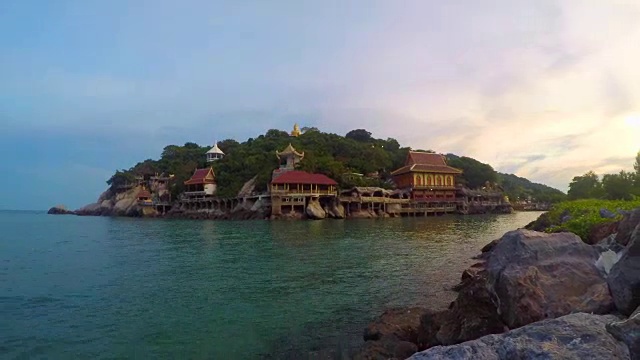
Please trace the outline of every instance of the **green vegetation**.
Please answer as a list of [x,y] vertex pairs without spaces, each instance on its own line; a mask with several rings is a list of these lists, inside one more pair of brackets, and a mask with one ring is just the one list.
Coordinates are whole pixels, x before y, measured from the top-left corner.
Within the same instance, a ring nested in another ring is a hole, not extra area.
[[[264,134],[241,143],[231,139],[217,143],[227,156],[213,164],[218,183],[218,194],[222,197],[234,197],[245,182],[257,175],[256,191],[266,191],[272,172],[279,165],[275,150],[282,150],[290,143],[299,151],[304,152],[305,156],[299,167],[305,171],[323,173],[336,180],[342,189],[357,186],[374,186],[393,188],[390,172],[404,165],[409,148],[403,147],[394,138],[376,139],[365,129],[352,130],[344,136],[322,132],[315,128],[305,127],[301,136],[292,138],[287,132],[271,129]],[[183,146],[170,145],[165,147],[159,160],[144,160],[128,170],[119,170],[107,183],[113,187],[131,180],[135,176],[158,173],[175,174],[175,180],[172,184],[172,193],[177,194],[183,191],[183,182],[190,177],[195,169],[207,166],[204,155],[210,146],[203,146],[193,143],[187,143]],[[483,187],[486,182],[502,184],[508,196],[515,198],[523,194],[537,198],[551,199],[560,198],[565,195],[558,190],[511,175],[497,173],[491,166],[468,157],[460,157],[449,153],[447,157],[449,165],[462,169],[464,173],[457,180],[471,188]]]
[[[585,199],[581,200],[565,201],[554,205],[550,211],[546,214],[551,225],[544,231],[549,232],[569,231],[574,233],[586,240],[593,227],[600,224],[619,220],[622,216],[616,211],[621,210],[631,210],[640,206],[640,200],[629,201],[617,200],[606,200]],[[600,215],[600,209],[606,209],[617,215],[615,218],[605,218]]]
[[621,200],[632,200],[640,197],[640,152],[638,152],[634,164],[634,172],[628,172],[623,170],[616,174],[604,174],[601,180],[598,175],[590,171],[581,176],[574,177],[569,185],[568,198],[572,200],[575,199],[598,199]]

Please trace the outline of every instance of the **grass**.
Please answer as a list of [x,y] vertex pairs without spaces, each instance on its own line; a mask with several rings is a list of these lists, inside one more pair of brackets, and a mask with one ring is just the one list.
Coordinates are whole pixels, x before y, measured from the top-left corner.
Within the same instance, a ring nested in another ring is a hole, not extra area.
[[[621,210],[631,210],[640,207],[640,200],[627,201],[617,200],[607,200],[585,199],[579,200],[567,201],[555,204],[548,213],[549,219],[553,225],[546,230],[548,232],[569,231],[575,233],[583,239],[587,238],[592,228],[599,224],[616,221],[623,217],[616,211]],[[616,217],[611,219],[600,217],[600,210],[603,208],[615,213]],[[569,220],[562,223],[562,219],[566,216],[570,216]]]

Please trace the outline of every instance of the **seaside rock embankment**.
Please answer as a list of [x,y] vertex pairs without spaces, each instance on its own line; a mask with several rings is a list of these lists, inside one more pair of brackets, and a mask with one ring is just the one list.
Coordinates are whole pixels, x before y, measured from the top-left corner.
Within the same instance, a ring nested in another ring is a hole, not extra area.
[[501,360],[526,359],[630,359],[627,345],[612,336],[605,328],[607,324],[619,320],[615,315],[594,315],[582,313],[576,313],[554,319],[550,319],[542,321],[498,335],[488,335],[475,340],[452,346],[438,346],[411,356],[410,360],[471,359],[477,360],[492,359]]
[[[403,342],[411,342],[422,352],[414,355],[412,359],[492,359],[575,358],[640,359],[640,238],[640,208],[626,214],[616,227],[617,233],[608,234],[595,245],[589,245],[572,233],[544,233],[522,229],[508,232],[499,239],[487,244],[476,258],[478,262],[463,272],[460,283],[454,287],[459,296],[444,310],[424,310],[420,315],[420,324],[417,337],[402,335],[413,332],[392,330],[375,337],[365,335],[365,343],[357,357],[364,359],[402,358],[393,353],[395,346],[407,349]],[[377,322],[394,323],[408,331],[415,323],[393,320],[393,315],[402,311],[386,312]],[[611,249],[619,249],[617,255]]]

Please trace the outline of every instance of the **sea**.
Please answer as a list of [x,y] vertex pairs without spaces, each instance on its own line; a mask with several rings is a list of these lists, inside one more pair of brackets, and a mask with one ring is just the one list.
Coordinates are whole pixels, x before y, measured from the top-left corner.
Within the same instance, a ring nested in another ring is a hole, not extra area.
[[506,215],[485,215],[363,220],[283,221],[226,221],[146,219],[49,215],[43,212],[1,211],[0,219],[0,359],[346,359],[361,345],[364,327],[387,308],[406,306],[446,307],[455,294],[449,289],[458,282],[463,269],[473,263],[482,246],[506,232],[523,226],[539,217],[540,212],[522,212]]

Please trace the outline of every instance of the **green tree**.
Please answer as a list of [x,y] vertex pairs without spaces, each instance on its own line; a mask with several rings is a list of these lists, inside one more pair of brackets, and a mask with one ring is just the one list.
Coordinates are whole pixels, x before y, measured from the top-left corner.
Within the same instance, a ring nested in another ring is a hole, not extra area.
[[130,172],[126,170],[117,170],[115,174],[109,179],[107,180],[107,184],[113,189],[119,187],[117,186],[122,186],[132,182],[135,181],[135,176]]
[[603,196],[602,184],[600,183],[598,175],[593,172],[594,171],[589,171],[583,175],[574,177],[569,185],[568,195],[568,199],[572,200],[576,199],[599,198]]
[[632,194],[634,187],[635,174],[623,171],[617,174],[607,174],[602,177],[602,186],[606,198],[610,200],[632,200],[633,196]]
[[356,129],[348,132],[345,136],[346,138],[355,140],[361,142],[370,142],[372,139],[371,132],[368,131],[364,129]]

